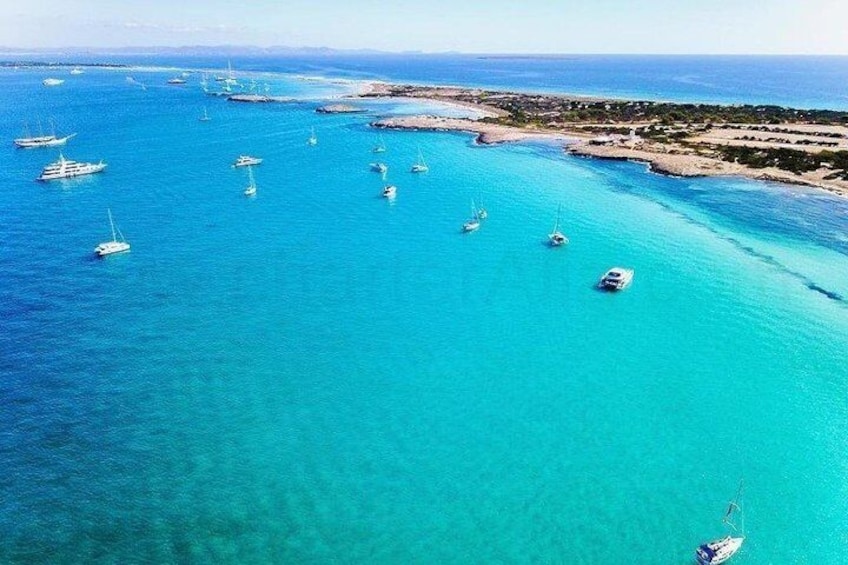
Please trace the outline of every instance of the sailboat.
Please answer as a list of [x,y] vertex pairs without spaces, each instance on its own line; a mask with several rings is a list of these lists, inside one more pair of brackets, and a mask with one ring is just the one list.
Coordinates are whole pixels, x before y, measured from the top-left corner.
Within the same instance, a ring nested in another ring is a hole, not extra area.
[[313,146],[317,145],[318,141],[317,137],[315,133],[314,127],[312,128],[311,129],[311,134],[307,141],[307,145]]
[[471,232],[477,230],[481,224],[478,209],[475,205],[474,201],[472,199],[471,205],[471,209],[472,215],[470,219],[463,224],[463,232]]
[[257,189],[252,171],[252,167],[248,166],[249,185],[244,191],[244,195],[250,197],[256,194]]
[[717,565],[725,562],[738,552],[745,540],[744,529],[744,519],[741,502],[743,482],[740,481],[736,496],[729,504],[724,517],[723,522],[733,530],[734,534],[737,530],[737,525],[733,522],[735,513],[739,515],[739,527],[740,535],[736,536],[730,535],[720,539],[700,545],[696,551],[697,562],[701,565]]
[[381,134],[378,138],[378,143],[373,147],[372,152],[375,153],[382,153],[386,151],[386,147]]
[[202,115],[198,120],[202,122],[211,121],[211,119],[208,115],[206,107],[204,107],[203,117]]
[[19,148],[28,148],[47,147],[63,145],[70,139],[76,135],[76,132],[60,138],[55,135],[55,126],[51,120],[52,131],[50,135],[44,135],[40,132],[38,136],[31,136],[27,124],[24,125],[24,137],[19,138],[14,140],[14,144]]
[[423,155],[419,147],[418,155],[418,159],[416,163],[411,167],[411,172],[416,173],[421,173],[428,172],[429,168],[424,160]]
[[[130,250],[130,244],[126,242],[120,230],[116,230],[111,213],[111,209],[107,209],[112,235],[112,240],[107,242],[101,243],[94,250],[97,255],[101,257],[117,253],[125,252]],[[120,235],[120,241],[118,238]]]
[[556,247],[560,246],[569,242],[568,238],[560,231],[559,226],[560,217],[561,209],[561,205],[558,209],[555,223],[554,227],[552,231],[548,236],[549,243],[552,247]]
[[479,205],[477,209],[477,215],[478,219],[483,220],[484,220],[488,217],[488,213],[486,209],[483,207],[482,203],[482,199],[479,200]]

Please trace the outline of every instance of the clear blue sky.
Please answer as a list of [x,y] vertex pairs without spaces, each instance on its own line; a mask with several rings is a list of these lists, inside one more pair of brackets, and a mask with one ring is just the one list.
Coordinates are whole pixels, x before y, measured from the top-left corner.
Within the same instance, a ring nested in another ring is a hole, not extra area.
[[530,53],[691,53],[848,54],[848,0],[487,0],[380,0],[245,0],[241,2],[220,0],[142,0],[130,2],[119,0],[0,0],[0,45],[13,47],[233,45],[334,47],[343,49],[370,48],[391,51],[403,50]]

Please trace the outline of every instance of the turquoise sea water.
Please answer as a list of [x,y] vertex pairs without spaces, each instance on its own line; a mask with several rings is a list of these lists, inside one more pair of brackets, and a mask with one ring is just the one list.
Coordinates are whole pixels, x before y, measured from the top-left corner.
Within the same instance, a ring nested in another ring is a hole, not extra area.
[[[538,563],[691,563],[696,544],[723,534],[720,516],[744,476],[747,541],[734,563],[843,563],[848,534],[848,202],[815,191],[732,179],[676,179],[650,174],[641,165],[577,159],[545,144],[477,148],[469,135],[386,132],[388,178],[400,191],[393,204],[378,197],[383,181],[368,169],[377,135],[367,125],[374,115],[317,115],[315,102],[244,106],[202,96],[197,88],[164,87],[165,73],[134,74],[148,89],[128,85],[122,72],[91,70],[58,88],[44,88],[36,71],[0,72],[0,269],[0,562],[19,563]],[[69,159],[108,161],[104,174],[45,186],[32,181],[56,150],[15,150],[9,141],[37,117],[54,116],[62,131],[79,133],[63,151]],[[108,236],[107,206],[133,247],[129,254],[96,260],[91,249]],[[636,268],[633,287],[617,295],[595,291],[597,277],[614,264]],[[337,87],[270,77],[275,92],[310,99],[338,92]],[[246,175],[228,165],[243,152],[262,157],[256,199],[243,198]],[[490,215],[476,234],[459,234],[472,198],[482,200]],[[570,245],[557,250],[543,245],[560,204]],[[426,176],[408,174],[419,147],[432,168]],[[305,145],[312,126],[320,139],[316,148]],[[197,122],[205,104],[213,121]]]

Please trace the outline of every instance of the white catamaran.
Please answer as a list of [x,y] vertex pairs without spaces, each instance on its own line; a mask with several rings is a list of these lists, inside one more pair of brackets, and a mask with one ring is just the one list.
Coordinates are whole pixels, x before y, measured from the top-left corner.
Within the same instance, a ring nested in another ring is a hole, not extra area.
[[[118,228],[116,235],[116,228],[114,224],[110,209],[107,209],[112,235],[112,240],[107,242],[101,243],[94,250],[97,255],[101,257],[117,253],[125,252],[130,250],[130,244],[127,242]],[[117,237],[120,236],[120,241]]]
[[[700,545],[696,551],[697,562],[701,565],[717,565],[725,562],[738,552],[745,540],[744,525],[744,518],[741,503],[743,483],[740,481],[736,496],[729,504],[722,522],[729,527],[734,534],[738,531],[739,535],[728,535],[720,539]],[[735,513],[739,515],[739,527],[733,522]]]

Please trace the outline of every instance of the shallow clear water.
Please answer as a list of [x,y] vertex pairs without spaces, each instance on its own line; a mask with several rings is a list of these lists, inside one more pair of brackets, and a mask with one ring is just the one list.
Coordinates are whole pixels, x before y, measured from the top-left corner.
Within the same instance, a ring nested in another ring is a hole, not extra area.
[[[55,89],[41,88],[37,71],[0,72],[0,129],[7,140],[19,134],[21,120],[54,115],[62,131],[79,132],[64,151],[69,159],[108,161],[105,174],[47,186],[31,181],[57,151],[0,149],[0,527],[0,561],[16,563],[143,562],[291,563],[296,562],[452,562],[687,563],[697,543],[720,535],[723,508],[744,476],[747,536],[739,563],[842,563],[848,535],[848,368],[848,205],[820,192],[728,179],[674,179],[646,173],[643,166],[572,158],[551,145],[476,147],[467,135],[386,132],[388,179],[400,188],[393,204],[378,197],[383,181],[368,169],[376,134],[366,126],[373,115],[317,115],[314,103],[240,105],[203,97],[196,88],[165,88],[166,73],[146,75],[147,91],[127,84],[121,72],[91,70]],[[107,206],[133,247],[130,253],[96,261],[90,250],[108,235]],[[597,277],[614,264],[636,268],[633,287],[617,295],[595,291]],[[255,171],[258,197],[245,200],[246,175],[229,164],[242,152],[266,159]],[[490,216],[476,234],[460,234],[472,198],[483,202]],[[561,203],[569,246],[551,250],[543,243]],[[310,98],[333,90],[274,78],[273,88]],[[432,168],[427,175],[408,174],[419,147]],[[316,148],[305,145],[312,126],[320,139]],[[205,104],[213,121],[197,122]]]

